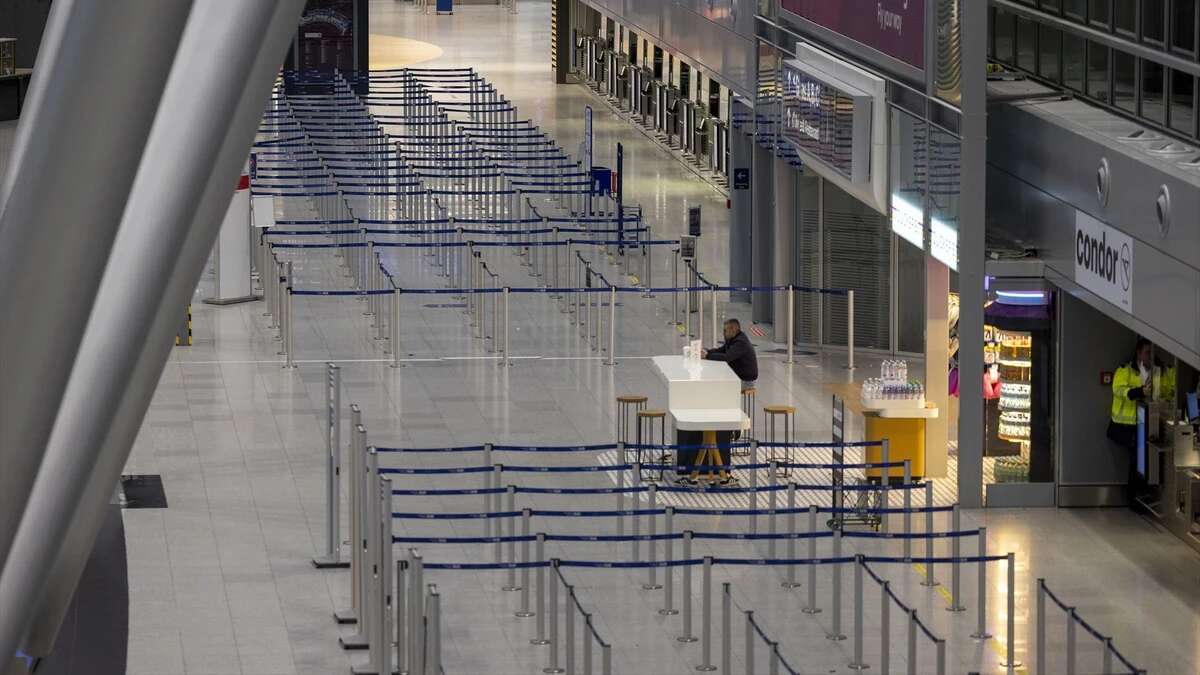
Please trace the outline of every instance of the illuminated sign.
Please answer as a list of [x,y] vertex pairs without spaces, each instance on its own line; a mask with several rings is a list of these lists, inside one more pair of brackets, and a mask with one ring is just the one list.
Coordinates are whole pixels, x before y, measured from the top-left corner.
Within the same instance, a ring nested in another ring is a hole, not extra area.
[[801,158],[810,162],[815,160],[826,165],[854,183],[863,183],[870,180],[872,96],[847,85],[841,86],[830,78],[822,77],[794,61],[787,61],[783,69],[782,131],[785,139],[808,155]]
[[781,9],[825,29],[844,36],[915,68],[923,70],[925,59],[925,0],[781,0]]
[[921,208],[904,199],[896,194],[892,194],[891,216],[892,230],[899,236],[921,249],[924,249],[924,235],[923,214]]

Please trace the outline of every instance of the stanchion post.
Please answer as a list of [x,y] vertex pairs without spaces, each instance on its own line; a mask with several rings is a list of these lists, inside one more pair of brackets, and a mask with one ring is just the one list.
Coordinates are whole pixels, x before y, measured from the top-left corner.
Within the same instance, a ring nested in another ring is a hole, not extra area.
[[879,516],[881,532],[889,532],[889,527],[890,489],[891,472],[890,461],[890,446],[889,439],[885,438],[881,442],[881,454],[882,466],[880,469],[881,485],[880,500],[881,510]]
[[679,614],[673,607],[674,601],[674,568],[673,564],[674,558],[673,520],[675,507],[667,506],[665,510],[665,533],[669,536],[664,540],[665,550],[664,561],[666,565],[664,569],[664,586],[665,590],[664,597],[664,607],[659,610],[659,615],[668,616]]
[[[483,487],[485,491],[483,495],[483,512],[486,514],[492,510],[492,503],[493,497],[491,491],[494,486],[493,481],[495,474],[495,468],[493,456],[493,444],[488,443],[483,445],[483,466],[487,467],[491,467],[491,471],[483,473]],[[485,518],[483,519],[483,536],[490,538],[493,534],[493,518]]]
[[881,583],[880,626],[880,674],[887,675],[890,671],[890,607],[891,603],[890,594],[890,582],[884,579]]
[[633,512],[631,516],[632,526],[631,553],[631,560],[636,563],[640,561],[640,542],[639,540],[641,531],[640,518],[640,500],[638,497],[639,491],[635,488],[640,488],[641,484],[641,462],[634,462],[631,479],[632,484],[635,489],[632,499],[633,505]]
[[719,318],[717,308],[717,286],[713,284],[710,288],[710,315],[712,339],[714,344],[718,341],[718,337],[721,333],[719,325]]
[[506,286],[502,290],[503,300],[504,347],[503,354],[500,365],[507,367],[511,365],[510,340],[509,307],[510,288]]
[[917,613],[915,609],[910,609],[908,613],[907,630],[907,656],[906,660],[907,670],[907,675],[917,675]]
[[687,643],[696,642],[697,638],[693,635],[692,598],[692,568],[691,559],[693,534],[690,530],[683,533],[683,560],[684,560],[681,595],[683,620],[683,634],[676,639],[680,642]]
[[657,558],[657,544],[654,538],[657,531],[657,516],[654,512],[657,508],[657,486],[651,483],[648,487],[648,499],[649,521],[648,532],[649,538],[647,542],[648,556],[650,565],[647,569],[647,583],[643,585],[643,590],[657,590],[663,587],[657,581],[657,569],[655,565]]
[[593,671],[592,630],[592,614],[584,612],[583,615],[583,652],[582,656],[583,662],[583,675],[592,675]]
[[341,451],[340,441],[341,417],[341,384],[340,367],[332,363],[327,363],[326,400],[326,432],[325,436],[327,457],[326,468],[326,548],[324,556],[313,558],[313,565],[319,569],[348,567],[348,563],[341,560],[340,511],[340,473]]
[[388,639],[394,639],[396,646],[396,657],[395,661],[398,671],[405,671],[407,663],[406,657],[408,620],[407,609],[408,596],[406,588],[406,579],[408,567],[408,561],[402,557],[395,561],[396,573],[396,578],[392,604],[392,611],[395,628],[395,634]]
[[772,559],[776,557],[776,550],[777,518],[776,509],[777,493],[776,489],[777,485],[778,465],[777,461],[773,460],[769,462],[768,475],[768,533],[770,537],[768,540],[768,557]]
[[703,560],[702,577],[702,663],[695,669],[700,672],[710,672],[717,669],[712,663],[712,604],[711,599],[712,583],[711,574],[713,558],[707,555]]
[[924,500],[925,514],[925,555],[926,559],[925,566],[925,579],[920,583],[924,586],[933,587],[939,584],[934,577],[934,539],[930,535],[934,532],[933,515],[933,483],[928,481],[925,484],[925,496]]
[[[509,514],[505,519],[508,524],[507,559],[510,564],[516,564],[516,517]],[[514,592],[521,589],[516,580],[516,570],[514,566],[509,566],[507,573],[507,585],[501,589],[508,592]],[[510,514],[515,513],[515,499],[516,487],[509,484],[506,488],[506,511]]]
[[987,600],[987,563],[984,559],[987,555],[986,527],[981,526],[978,530],[978,555],[981,560],[977,564],[977,627],[975,632],[970,635],[973,639],[986,640],[992,637],[987,631],[986,624]]
[[558,575],[559,559],[552,559],[550,568],[549,599],[549,659],[549,665],[542,671],[548,675],[555,675],[565,672],[559,665],[558,654],[560,649],[559,638],[559,613],[560,609],[558,599],[559,592],[558,588],[559,584]]
[[575,675],[575,666],[576,662],[575,653],[575,623],[576,619],[574,585],[564,585],[564,607],[563,616],[565,624],[564,647],[565,647],[564,656],[565,671],[566,675]]
[[1006,666],[1008,673],[1011,675],[1022,664],[1015,658],[1015,555],[1012,551],[1007,556],[1007,579],[1006,634],[1006,659],[1002,665]]
[[747,610],[743,612],[745,617],[744,648],[745,675],[756,675],[754,668],[755,645],[754,638],[755,636],[752,610]]
[[442,670],[441,661],[441,647],[440,594],[435,587],[431,586],[428,601],[427,610],[426,665],[427,671],[432,675],[440,674]]
[[[623,513],[625,509],[625,469],[617,470],[617,487],[616,491],[617,509],[618,513],[616,526],[618,536],[624,536],[625,528],[625,516]],[[618,463],[624,465],[626,455],[624,442],[617,442],[617,453]]]
[[811,561],[816,559],[816,534],[818,507],[810,504],[809,508],[808,529],[809,536],[807,545],[809,563],[807,563],[807,605],[801,609],[802,613],[809,614],[816,614],[822,612],[816,603],[816,564]]
[[1037,578],[1035,645],[1035,675],[1046,675],[1046,670],[1046,587],[1044,578]]
[[842,632],[841,601],[841,579],[842,565],[839,561],[842,555],[841,528],[833,531],[833,552],[832,587],[831,629],[826,638],[835,641],[841,641],[847,638]]
[[616,321],[616,303],[617,291],[615,286],[610,286],[609,303],[609,316],[608,357],[605,364],[611,366],[615,365],[615,339],[616,333],[615,329]]
[[607,644],[601,644],[602,666],[602,675],[612,675],[612,660],[611,645]]
[[521,570],[521,581],[520,585],[521,597],[521,609],[514,614],[519,618],[534,617],[534,612],[530,610],[529,572],[530,556],[530,544],[529,540],[530,532],[531,508],[522,508],[522,514],[521,545],[522,555],[521,560],[524,565]]
[[390,338],[390,345],[392,356],[392,362],[389,367],[396,368],[401,368],[400,321],[401,294],[393,279],[392,283],[393,285],[389,300],[391,307],[390,315],[392,319],[389,326]]
[[536,624],[537,633],[535,638],[530,640],[530,644],[539,646],[549,644],[545,634],[545,618],[546,614],[545,581],[546,574],[545,557],[545,533],[537,533],[536,538],[536,560],[538,564],[535,571],[536,597],[536,615],[537,619]]
[[[951,612],[957,612],[966,611],[961,601],[961,564],[959,560],[961,554],[960,537],[951,537],[952,552],[951,573],[951,594],[952,602],[946,609]],[[958,504],[953,504],[952,509],[952,530],[957,533],[960,529],[960,513]]]
[[495,562],[499,563],[503,561],[503,543],[501,540],[503,533],[502,523],[498,520],[496,516],[502,509],[501,505],[502,495],[498,492],[502,480],[503,468],[503,464],[493,464],[492,469],[492,488],[493,490],[491,512],[488,519],[493,521],[493,531],[497,538],[494,545]]
[[946,644],[945,640],[940,638],[935,640],[936,652],[936,671],[937,675],[946,675]]
[[[789,481],[787,491],[787,530],[788,536],[786,548],[786,555],[788,560],[796,560],[796,538],[797,534],[796,523],[796,485],[794,481]],[[796,570],[794,563],[788,563],[786,571],[786,580],[780,584],[783,588],[790,589],[800,586],[795,577]]]
[[[749,494],[749,506],[750,510],[749,519],[749,527],[751,534],[757,534],[758,528],[757,529],[758,487],[758,469],[750,469],[749,474],[750,486],[751,490]],[[750,452],[749,461],[752,466],[757,465],[758,455],[758,441],[751,438],[749,452]]]
[[730,583],[724,582],[722,586],[722,598],[721,631],[722,635],[721,664],[721,674],[731,675],[731,654],[732,646],[731,623],[732,603]]
[[869,667],[863,659],[863,608],[864,604],[863,571],[863,554],[856,554],[855,558],[854,585],[854,622],[853,661],[848,665],[853,670],[863,670]]
[[408,649],[408,673],[413,674],[421,674],[425,672],[425,605],[423,571],[424,564],[422,555],[415,549],[410,549],[409,566],[411,580],[408,607],[409,616]]
[[903,506],[904,512],[902,516],[904,537],[903,542],[903,554],[905,559],[911,559],[912,555],[911,537],[912,533],[912,526],[911,516],[912,500],[911,496],[912,492],[911,459],[905,459],[903,469],[903,480],[905,484],[905,488],[903,492]]

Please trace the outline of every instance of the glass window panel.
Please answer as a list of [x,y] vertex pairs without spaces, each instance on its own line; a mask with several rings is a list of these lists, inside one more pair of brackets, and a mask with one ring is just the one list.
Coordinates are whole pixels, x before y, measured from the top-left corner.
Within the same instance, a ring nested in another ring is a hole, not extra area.
[[1164,42],[1166,0],[1142,0],[1143,16],[1142,28],[1144,40],[1160,43]]
[[1063,84],[1076,91],[1084,91],[1084,78],[1086,65],[1085,40],[1077,35],[1066,33],[1063,37],[1063,53],[1062,57],[1063,79]]
[[1195,99],[1196,81],[1190,74],[1179,71],[1172,71],[1170,118],[1170,124],[1171,128],[1189,135],[1195,134],[1195,120],[1197,103]]
[[1171,24],[1172,38],[1172,46],[1192,53],[1196,48],[1196,22],[1197,0],[1172,0]]
[[1166,123],[1165,104],[1165,68],[1160,64],[1147,60],[1142,60],[1142,97],[1141,117],[1161,125]]
[[1136,113],[1136,73],[1137,59],[1132,55],[1118,50],[1114,50],[1112,59],[1113,63],[1113,103],[1120,108],[1132,113]]
[[1001,10],[997,10],[994,29],[995,35],[995,52],[994,57],[997,61],[1011,65],[1015,62],[1013,57],[1014,43],[1015,16]]
[[1052,11],[1056,13],[1060,10],[1061,6],[1061,0],[1042,0],[1041,7],[1046,10]]
[[1092,42],[1088,42],[1087,94],[1092,97],[1102,102],[1109,102],[1110,98],[1109,85],[1109,50],[1106,46]]
[[1037,24],[1022,17],[1018,17],[1017,24],[1017,60],[1016,64],[1020,69],[1035,73],[1036,63],[1036,46]]
[[1061,46],[1062,35],[1059,30],[1045,25],[1040,25],[1039,29],[1040,33],[1039,46],[1038,75],[1054,82],[1059,82],[1061,75],[1059,61]]
[[1091,22],[1100,24],[1105,26],[1109,25],[1110,4],[1108,0],[1089,0],[1089,13],[1088,17]]
[[1132,34],[1136,34],[1137,26],[1137,0],[1113,0],[1113,26],[1115,30]]
[[1063,5],[1064,13],[1075,18],[1084,19],[1086,15],[1087,5],[1087,0],[1064,0]]

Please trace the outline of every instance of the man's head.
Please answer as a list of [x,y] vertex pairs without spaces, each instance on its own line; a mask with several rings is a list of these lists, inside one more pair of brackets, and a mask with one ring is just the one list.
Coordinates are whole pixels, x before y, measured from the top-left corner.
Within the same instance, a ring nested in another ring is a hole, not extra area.
[[741,331],[740,322],[736,319],[728,319],[724,322],[723,329],[724,336],[726,340],[731,340]]
[[1146,367],[1151,367],[1152,351],[1152,343],[1148,340],[1144,338],[1139,338],[1136,344],[1136,351],[1135,351],[1137,363]]

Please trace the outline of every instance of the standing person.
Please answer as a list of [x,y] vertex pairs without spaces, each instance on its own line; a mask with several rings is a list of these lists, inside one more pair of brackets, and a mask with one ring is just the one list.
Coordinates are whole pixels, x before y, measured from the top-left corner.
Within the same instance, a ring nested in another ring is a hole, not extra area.
[[748,337],[741,331],[740,322],[736,319],[730,319],[724,321],[723,330],[725,342],[719,347],[709,350],[702,350],[703,359],[726,362],[734,372],[742,381],[742,390],[753,386],[758,378],[758,364],[755,350]]
[[1119,367],[1114,374],[1112,382],[1112,390],[1113,394],[1107,436],[1130,453],[1130,488],[1135,489],[1140,483],[1137,473],[1137,447],[1137,406],[1140,401],[1148,400],[1152,395],[1152,346],[1149,340],[1140,337],[1136,344],[1134,359]]

